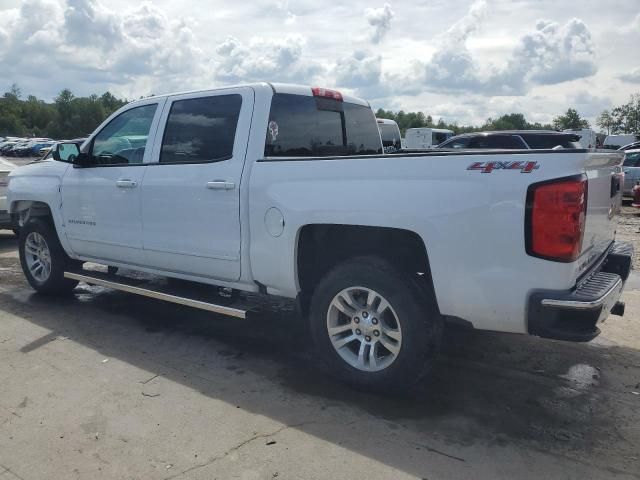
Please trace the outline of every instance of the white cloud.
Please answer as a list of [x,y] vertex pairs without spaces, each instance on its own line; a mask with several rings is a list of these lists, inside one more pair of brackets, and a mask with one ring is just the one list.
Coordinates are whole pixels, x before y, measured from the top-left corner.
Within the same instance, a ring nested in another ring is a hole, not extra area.
[[538,21],[534,29],[521,37],[504,65],[487,64],[474,57],[468,47],[487,12],[487,3],[483,0],[475,0],[467,14],[451,26],[439,39],[439,47],[427,62],[416,61],[409,76],[393,76],[391,81],[400,82],[403,93],[414,94],[425,89],[446,92],[464,91],[469,92],[480,92],[491,95],[523,95],[535,85],[556,84],[594,75],[597,71],[594,49],[590,31],[583,22],[575,18],[562,25],[547,21]]
[[0,3],[0,92],[16,82],[24,92],[50,100],[63,88],[68,87],[78,96],[108,90],[131,99],[142,95],[260,80],[334,86],[374,101],[376,107],[421,111],[453,121],[476,122],[513,111],[523,112],[529,120],[544,122],[572,106],[584,115],[627,101],[629,95],[638,91],[640,67],[633,56],[640,38],[640,11],[636,0],[617,0],[615,8],[604,9],[598,0],[584,0],[577,10],[572,3],[550,0],[466,0],[459,2],[408,0],[400,3],[390,0],[319,4],[310,0],[263,0],[232,4],[218,0],[207,2],[158,0],[136,3],[125,0],[13,0]]
[[391,28],[391,21],[395,14],[391,7],[388,3],[385,3],[383,7],[379,8],[365,8],[365,18],[367,21],[374,29],[371,35],[371,38],[374,43],[379,43]]
[[28,86],[41,84],[49,74],[59,82],[58,91],[67,85],[81,82],[102,84],[104,89],[117,84],[127,85],[127,90],[144,89],[139,94],[151,93],[146,90],[180,85],[185,79],[196,77],[202,72],[203,58],[192,31],[181,20],[170,20],[162,10],[146,2],[125,11],[113,11],[94,0],[68,0],[66,5],[46,0],[29,0],[22,5],[16,19],[4,27],[4,34],[9,40],[0,44],[0,61],[4,68],[3,77],[11,77]]
[[259,37],[254,37],[246,44],[234,37],[230,36],[216,47],[216,52],[219,59],[215,65],[215,77],[223,81],[232,82],[275,81],[309,83],[324,69],[316,62],[302,59],[303,48],[306,42],[305,38],[299,35],[287,35],[278,39],[266,39]]
[[625,82],[632,83],[636,83],[640,84],[640,67],[638,67],[630,71],[620,74],[618,78]]

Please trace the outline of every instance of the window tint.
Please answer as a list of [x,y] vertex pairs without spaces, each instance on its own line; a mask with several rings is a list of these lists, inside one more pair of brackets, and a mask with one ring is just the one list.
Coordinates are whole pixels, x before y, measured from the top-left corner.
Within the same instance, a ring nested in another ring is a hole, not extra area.
[[186,163],[219,161],[232,158],[236,129],[243,97],[238,94],[227,95],[178,100],[173,102],[168,118],[161,149],[160,158],[161,163]]
[[525,148],[519,138],[511,135],[488,135],[484,136],[478,136],[471,139],[467,148],[490,149],[520,149]]
[[624,161],[623,166],[628,167],[636,167],[640,166],[640,153],[630,153],[632,154],[627,153]]
[[526,134],[521,134],[522,138],[526,141],[530,148],[535,149],[552,149],[557,146],[560,146],[564,148],[581,148],[578,143],[571,140],[576,137],[572,135],[552,134],[532,134],[528,133]]
[[138,164],[142,163],[151,124],[158,104],[151,104],[133,108],[122,113],[115,118],[96,135],[92,143],[91,154],[98,165],[127,164]]
[[272,101],[269,123],[266,134],[265,156],[334,156],[368,154],[382,154],[382,146],[375,116],[369,107],[323,98],[290,94],[275,94]]
[[458,138],[454,138],[445,143],[439,145],[439,148],[454,149],[462,149],[467,148],[470,138],[468,137],[462,137]]

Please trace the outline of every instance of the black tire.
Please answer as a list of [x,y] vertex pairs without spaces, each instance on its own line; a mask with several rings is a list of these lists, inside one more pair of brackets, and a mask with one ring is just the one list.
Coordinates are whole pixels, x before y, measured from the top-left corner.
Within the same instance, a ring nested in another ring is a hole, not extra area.
[[[77,285],[78,281],[68,279],[64,277],[64,271],[68,268],[77,267],[78,263],[70,258],[66,253],[61,245],[54,227],[48,221],[38,218],[34,218],[30,220],[21,228],[19,240],[19,253],[21,265],[24,273],[29,283],[37,292],[45,294],[63,294],[71,292]],[[30,271],[27,264],[27,254],[25,247],[27,239],[32,232],[36,232],[44,238],[50,252],[51,268],[50,274],[46,280],[41,281],[35,278]]]
[[[329,373],[359,389],[393,394],[407,392],[425,376],[433,365],[439,349],[442,332],[442,321],[432,294],[412,275],[401,271],[388,262],[378,257],[359,257],[339,264],[327,273],[321,280],[315,290],[311,301],[310,316],[310,326],[317,353]],[[364,371],[354,367],[342,358],[332,344],[327,328],[327,317],[332,300],[340,291],[352,287],[362,287],[371,289],[383,296],[389,303],[395,312],[402,331],[401,347],[394,361],[384,369],[377,371]]]

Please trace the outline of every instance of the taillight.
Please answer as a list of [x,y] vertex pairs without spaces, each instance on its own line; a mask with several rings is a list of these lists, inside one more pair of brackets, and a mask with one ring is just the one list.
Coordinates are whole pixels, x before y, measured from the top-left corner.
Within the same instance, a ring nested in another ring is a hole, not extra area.
[[587,203],[587,180],[585,176],[574,177],[536,184],[530,186],[527,195],[527,207],[525,228],[526,248],[528,254],[550,260],[562,262],[571,262],[576,260],[580,254],[584,234]]
[[343,100],[343,96],[339,91],[327,89],[319,87],[313,87],[312,90],[313,96],[327,98],[336,100],[342,102]]

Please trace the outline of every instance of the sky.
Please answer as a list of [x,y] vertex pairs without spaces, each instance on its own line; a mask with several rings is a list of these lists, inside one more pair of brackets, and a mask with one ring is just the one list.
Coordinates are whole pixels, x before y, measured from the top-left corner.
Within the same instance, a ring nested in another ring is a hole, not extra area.
[[280,0],[256,0],[245,2],[190,0],[127,1],[117,0],[0,0],[0,92],[16,83],[23,92],[50,101],[65,87],[80,96],[107,91],[131,99],[149,95],[260,81],[284,82],[336,88],[369,100],[374,108],[424,112],[437,119],[464,124],[478,124],[506,113],[522,112],[529,121],[545,123],[571,106],[592,122],[601,111],[626,102],[631,94],[640,92],[640,0],[581,1],[557,0],[408,0],[331,2]]

